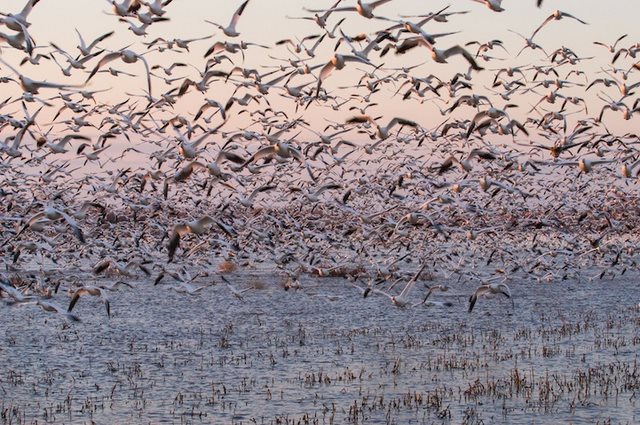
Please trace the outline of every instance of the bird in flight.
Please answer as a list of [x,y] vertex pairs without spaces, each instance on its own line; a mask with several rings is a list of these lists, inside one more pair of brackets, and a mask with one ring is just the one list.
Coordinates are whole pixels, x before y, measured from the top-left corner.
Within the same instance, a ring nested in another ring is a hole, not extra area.
[[245,0],[233,15],[229,25],[226,27],[208,20],[204,20],[207,22],[217,27],[222,30],[225,35],[229,37],[237,37],[241,34],[236,30],[236,26],[249,1],[250,0]]
[[485,283],[476,289],[474,293],[470,296],[469,301],[469,305],[468,312],[471,313],[479,297],[487,296],[497,294],[501,294],[512,300],[512,307],[514,305],[510,290],[507,284],[503,282],[497,283]]

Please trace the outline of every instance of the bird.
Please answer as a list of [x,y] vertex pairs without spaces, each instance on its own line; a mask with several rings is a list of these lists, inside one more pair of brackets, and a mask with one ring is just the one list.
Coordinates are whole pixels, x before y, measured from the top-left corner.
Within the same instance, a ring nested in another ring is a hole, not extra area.
[[331,14],[338,5],[343,0],[337,0],[332,7],[326,10],[322,15],[318,15],[316,12],[313,17],[306,16],[300,17],[288,17],[288,19],[295,19],[310,20],[315,22],[320,28],[325,29],[326,27],[327,21]]
[[46,206],[44,210],[31,216],[24,226],[16,235],[16,238],[27,229],[41,223],[41,220],[44,218],[52,222],[63,220],[67,223],[80,243],[85,243],[84,233],[73,218],[68,214],[61,210],[55,208],[51,206]]
[[226,110],[226,105],[221,104],[221,103],[214,99],[206,98],[204,104],[199,108],[194,117],[194,122],[198,120],[207,109],[212,108],[217,108],[221,115],[222,119],[226,121],[227,117]]
[[53,88],[61,90],[69,90],[69,89],[82,87],[83,86],[65,84],[34,80],[26,76],[21,74],[14,68],[0,57],[0,63],[2,63],[12,70],[19,78],[19,82],[21,86],[24,91],[33,94],[38,94],[40,89],[45,88]]
[[304,157],[301,151],[290,144],[290,143],[278,140],[277,142],[269,146],[261,148],[248,158],[239,168],[241,169],[258,160],[268,158],[277,157],[287,159],[292,158],[300,163],[304,163]]
[[469,299],[469,305],[468,312],[471,313],[477,301],[478,297],[481,297],[496,294],[500,294],[504,295],[512,301],[512,306],[514,306],[513,298],[512,298],[510,289],[507,284],[503,282],[497,283],[484,283],[476,289]]
[[120,4],[115,0],[107,0],[112,4],[114,13],[118,16],[125,17],[138,12],[142,5],[141,0],[123,0]]
[[109,258],[107,258],[97,262],[93,267],[92,271],[95,275],[99,275],[108,269],[115,269],[116,273],[125,276],[129,277],[133,276],[133,270],[137,268],[142,271],[145,275],[150,276],[151,274],[150,270],[143,264],[137,261],[133,260],[126,263],[122,263]]
[[179,246],[180,241],[183,236],[190,233],[201,235],[209,231],[210,226],[214,224],[218,226],[224,232],[231,235],[235,234],[235,230],[229,226],[225,225],[220,221],[208,215],[204,215],[197,219],[192,221],[178,223],[173,226],[169,236],[168,253],[169,263],[173,260],[176,251]]
[[431,56],[434,61],[438,63],[447,63],[447,59],[455,55],[462,55],[468,62],[473,69],[479,71],[485,69],[478,65],[471,53],[459,45],[454,46],[445,50],[435,48],[433,44],[421,37],[417,37],[408,40],[412,41],[408,43],[406,41],[396,49],[396,54],[401,54],[417,46],[423,46],[427,48],[431,51]]
[[110,302],[106,294],[106,291],[115,291],[117,287],[121,285],[133,288],[129,283],[122,281],[118,281],[109,286],[103,285],[98,286],[88,285],[84,285],[76,289],[73,293],[72,298],[66,312],[71,313],[71,312],[81,296],[87,295],[96,296],[100,298],[104,302],[108,317],[111,318],[111,313]]
[[22,32],[24,28],[28,28],[31,24],[27,20],[28,16],[31,12],[33,8],[40,0],[28,0],[24,7],[19,13],[15,14],[9,13],[10,14],[1,13],[1,15],[5,17],[0,18],[0,23],[4,24],[8,28],[14,31]]
[[208,287],[208,285],[203,285],[196,287],[188,283],[189,282],[180,281],[176,284],[172,284],[169,289],[181,294],[185,294],[193,296],[197,295],[200,292],[204,289]]
[[274,185],[266,184],[258,187],[251,191],[249,195],[245,197],[241,196],[238,199],[239,203],[247,208],[252,208],[254,200],[257,195],[264,192],[270,191],[278,187]]
[[303,8],[305,10],[314,13],[319,13],[351,11],[355,11],[360,15],[368,19],[371,19],[375,17],[373,13],[374,9],[382,5],[391,1],[392,0],[378,0],[373,2],[367,3],[363,3],[362,0],[357,0],[356,6],[334,7],[333,8],[320,10]]
[[409,295],[415,284],[418,279],[423,271],[426,267],[426,264],[423,264],[413,276],[406,284],[401,293],[396,296],[395,295],[391,295],[384,291],[374,288],[372,292],[377,293],[387,296],[390,299],[393,305],[400,308],[404,308],[409,306],[413,306],[410,302]]
[[185,67],[188,65],[185,63],[179,62],[175,62],[170,65],[171,66],[165,67],[161,65],[155,65],[151,67],[151,70],[162,69],[165,74],[165,75],[170,76],[172,75],[173,71],[174,68],[179,67]]
[[477,41],[472,41],[465,43],[465,47],[466,46],[478,45],[478,49],[475,56],[476,58],[482,54],[490,50],[494,49],[496,46],[501,48],[508,53],[501,40],[495,39],[484,43]]
[[556,20],[560,20],[566,17],[571,18],[585,25],[589,25],[586,22],[568,13],[559,10],[555,10],[550,16],[545,19],[539,27],[535,30],[531,36],[531,39],[547,24],[552,21]]
[[439,285],[431,286],[425,285],[425,286],[428,290],[426,295],[421,304],[425,304],[432,293],[436,291],[447,292],[449,289],[449,287],[445,285]]
[[[145,31],[154,23],[170,20],[168,18],[160,17],[152,17],[148,22],[144,22],[140,25],[137,25],[133,22],[125,18],[120,18],[119,21],[126,22],[129,26],[130,31],[137,36],[145,36],[149,34]],[[138,18],[140,19],[144,15],[138,14]]]
[[[193,174],[196,170],[206,169],[206,165],[196,160],[188,162],[184,165],[173,175],[172,180],[175,182],[182,183],[188,180]],[[168,184],[168,180],[166,183]]]
[[7,43],[15,49],[24,51],[28,54],[32,61],[37,60],[32,57],[35,47],[35,42],[27,32],[26,27],[22,27],[21,31],[15,34],[9,34],[0,32],[0,40]]
[[[335,183],[331,182],[333,183],[328,183],[323,185],[319,187],[314,191],[304,192],[303,193],[307,200],[311,202],[320,202],[320,197],[325,191],[330,190],[334,190],[341,189],[344,187],[340,184]],[[302,189],[295,187],[289,189],[294,192],[302,191]]]
[[493,121],[497,120],[503,117],[508,117],[506,110],[510,108],[518,107],[514,104],[506,104],[503,109],[498,109],[492,106],[486,110],[478,112],[471,121],[471,122],[467,130],[466,136],[469,137],[474,130],[477,125],[483,118],[487,117]]
[[[522,38],[525,42],[525,44],[522,48],[516,55],[515,57],[519,57],[525,50],[529,48],[532,50],[541,50],[544,54],[548,56],[545,50],[539,45],[533,41],[533,36],[532,36],[528,38],[516,31],[509,29],[508,31],[513,33],[517,35]],[[497,79],[498,75],[496,75],[496,80],[494,80],[494,84]]]
[[616,79],[602,78],[592,80],[585,90],[585,92],[594,86],[598,84],[604,84],[605,87],[609,87],[614,86],[618,88],[621,95],[625,97],[634,94],[630,91],[640,86],[640,81],[629,85],[624,82],[620,82]]
[[367,64],[371,64],[369,61],[358,56],[352,55],[346,55],[335,53],[330,59],[322,68],[319,75],[316,90],[316,97],[320,96],[320,89],[322,84],[329,76],[335,70],[341,70],[345,67],[348,62],[358,62]]
[[150,98],[152,94],[150,69],[146,60],[143,56],[143,54],[139,54],[129,49],[121,49],[121,50],[109,53],[103,56],[98,63],[93,69],[85,81],[86,85],[96,73],[105,65],[117,59],[121,59],[124,63],[131,64],[138,62],[139,59],[144,65],[147,77],[147,93]]
[[213,131],[208,131],[204,133],[197,139],[192,142],[188,141],[187,138],[174,127],[174,129],[177,135],[177,139],[179,142],[179,147],[178,149],[181,155],[186,159],[191,160],[197,157],[199,152],[198,150],[201,144],[213,134]]
[[628,36],[628,34],[624,34],[617,39],[616,40],[613,45],[608,45],[602,42],[596,41],[593,42],[593,44],[602,46],[606,48],[612,54],[616,52],[616,48],[617,44]]
[[236,26],[244,10],[249,2],[249,0],[245,0],[241,5],[236,11],[233,16],[228,26],[224,27],[221,25],[208,20],[204,21],[217,27],[222,30],[225,35],[229,37],[237,37],[241,34],[236,30]]
[[16,288],[7,281],[0,277],[0,293],[4,293],[8,295],[13,300],[7,303],[12,304],[10,305],[17,304],[28,303],[36,300],[36,297],[26,294]]
[[71,313],[59,305],[50,301],[47,301],[40,299],[36,301],[36,305],[40,307],[42,310],[62,315],[66,319],[76,322],[80,322],[81,321],[79,317]]
[[420,126],[416,122],[399,117],[395,117],[391,119],[388,125],[383,127],[377,124],[374,118],[368,115],[359,115],[350,118],[346,120],[346,124],[363,123],[368,122],[375,126],[376,126],[376,135],[379,139],[384,140],[390,136],[390,132],[393,127],[397,125],[405,126],[409,126],[416,129]]
[[244,299],[243,294],[249,291],[254,288],[245,288],[241,290],[239,290],[233,285],[231,283],[225,276],[221,275],[220,276],[221,278],[225,283],[233,295],[241,301],[244,302]]
[[[625,120],[631,119],[633,113],[637,111],[637,108],[631,108],[625,104],[622,100],[625,96],[619,101],[614,101],[613,99],[607,100],[600,96],[597,96],[601,99],[607,102],[602,108],[600,113],[597,119],[597,122],[602,122],[605,110],[609,109],[613,111],[621,111]],[[636,84],[640,87],[640,82]]]
[[166,12],[164,9],[164,7],[170,4],[173,0],[155,0],[152,2],[146,2],[144,3],[148,8],[150,12],[157,16],[163,16]]
[[111,31],[104,34],[100,36],[95,39],[87,46],[80,32],[76,28],[75,30],[80,40],[80,44],[76,46],[83,56],[90,56],[91,52],[97,45],[99,43],[112,36],[116,31]]
[[56,143],[49,141],[46,142],[46,146],[50,148],[51,152],[59,154],[67,152],[66,145],[72,140],[81,140],[88,141],[92,139],[90,137],[78,134],[70,134],[65,136]]
[[407,223],[411,225],[416,226],[425,222],[428,222],[436,231],[441,232],[442,230],[433,220],[429,215],[424,213],[418,212],[411,212],[406,214],[399,220],[397,222],[394,227],[393,234],[398,235],[407,236],[408,233],[400,230],[404,223]]
[[474,1],[485,5],[491,10],[495,12],[502,12],[506,10],[502,7],[502,0],[472,0]]

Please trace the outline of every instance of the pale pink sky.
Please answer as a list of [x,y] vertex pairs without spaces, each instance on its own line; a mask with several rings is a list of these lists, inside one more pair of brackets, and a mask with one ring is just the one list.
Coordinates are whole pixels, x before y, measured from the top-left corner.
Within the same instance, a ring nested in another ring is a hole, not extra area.
[[[611,43],[623,33],[630,34],[619,46],[628,46],[640,40],[636,16],[640,8],[637,0],[618,0],[610,2],[591,0],[546,0],[541,9],[535,8],[535,0],[503,0],[504,13],[496,13],[473,1],[432,1],[427,3],[410,0],[394,0],[376,9],[376,14],[395,19],[401,14],[427,13],[451,4],[450,11],[470,10],[469,14],[453,16],[448,24],[430,23],[424,29],[431,33],[461,31],[456,35],[438,40],[438,47],[443,48],[473,40],[502,39],[510,55],[499,49],[489,52],[493,56],[508,58],[502,61],[481,62],[488,69],[473,77],[474,93],[485,95],[494,75],[490,69],[519,65],[541,64],[544,60],[542,53],[528,51],[519,58],[513,59],[523,42],[509,28],[528,36],[557,7],[588,22],[588,27],[568,18],[548,24],[534,40],[550,52],[562,46],[571,47],[580,57],[596,56],[593,60],[583,62],[576,68],[587,72],[589,80],[604,76],[597,73],[601,67],[609,67],[611,55],[603,48],[592,45],[594,40]],[[175,0],[165,8],[170,21],[151,25],[148,37],[137,37],[128,30],[126,24],[107,14],[112,9],[108,1],[40,0],[29,17],[31,34],[44,52],[50,51],[49,43],[53,42],[75,55],[77,40],[75,27],[89,40],[108,31],[116,30],[116,35],[101,44],[103,48],[116,50],[130,44],[132,49],[141,54],[147,48],[140,44],[160,36],[167,38],[194,38],[214,34],[214,39],[194,43],[190,54],[151,53],[146,56],[151,64],[167,65],[174,61],[186,62],[202,69],[204,63],[203,52],[215,41],[228,39],[216,28],[203,21],[207,19],[226,25],[241,1],[195,0]],[[267,55],[284,58],[293,57],[285,48],[273,46],[280,39],[319,33],[319,28],[311,21],[293,20],[286,17],[309,15],[301,7],[321,8],[330,6],[334,1],[266,0],[251,0],[237,27],[242,36],[229,41],[243,40],[272,46],[269,50],[250,48],[244,66],[256,67],[280,64]],[[401,102],[398,96],[391,98],[393,87],[386,85],[374,100],[381,104],[370,112],[376,115],[399,115],[418,120],[426,127],[435,125],[443,119],[436,107],[446,108],[443,103]],[[90,89],[112,89],[97,96],[101,101],[114,103],[128,98],[125,93],[142,93],[145,83],[142,64],[126,65],[118,61],[110,64],[115,68],[134,73],[139,77],[113,77],[103,74],[91,82]],[[417,48],[400,57],[390,54],[381,60],[374,51],[372,62],[389,67],[427,63],[414,71],[416,76],[436,75],[448,79],[457,70],[466,71],[466,63],[461,57],[453,57],[447,66],[430,61],[427,49]],[[72,78],[64,77],[56,65],[43,61],[41,66],[25,65],[19,70],[31,78],[58,82],[81,83],[87,75],[76,72]],[[342,27],[350,35],[385,28],[390,24],[377,20],[368,20],[351,12],[334,14],[329,21],[331,27],[342,17],[348,18]],[[357,83],[363,67],[350,63],[347,71],[333,74],[324,86],[329,90]],[[349,113],[312,106],[304,115],[308,119],[344,121]],[[601,91],[618,100],[617,89],[598,87],[589,91],[590,116],[596,116],[604,103],[593,97]],[[178,112],[194,114],[204,97],[197,93],[183,98],[176,107]],[[513,114],[523,120],[538,97],[532,94],[511,99],[521,107]],[[309,64],[325,63],[331,57],[335,40],[326,40]],[[225,102],[234,87],[215,82],[206,96]],[[625,123],[616,112],[606,116],[609,128],[628,129],[638,118]],[[17,12],[24,6],[24,0],[3,1],[3,12]],[[23,55],[9,48],[3,48],[3,58],[16,65]],[[4,85],[6,96],[20,96],[20,91],[17,85]],[[174,75],[196,77],[194,68],[175,69]],[[154,78],[154,96],[171,87]],[[562,89],[566,95],[585,96],[583,88]],[[278,101],[280,90],[273,90],[269,98],[274,106],[285,105]],[[230,122],[228,130],[243,127],[242,118]],[[314,80],[310,75],[294,79],[294,85]],[[634,61],[622,58],[617,65],[627,67]],[[55,96],[57,91],[43,90],[42,97]],[[344,0],[342,5],[353,5],[356,1]],[[236,65],[242,65],[240,55],[236,55]],[[0,75],[10,75],[10,70],[3,69]],[[495,105],[502,106],[505,102],[498,98]],[[562,67],[561,78],[570,68]],[[632,82],[638,80],[637,73],[630,78]],[[342,90],[341,95],[347,96],[350,90]],[[220,69],[229,69],[230,65],[224,64]],[[549,105],[550,109],[557,110],[559,106]],[[349,53],[343,45],[339,51]],[[540,88],[540,93],[547,93],[548,89]],[[293,109],[288,102],[283,108]],[[583,81],[573,76],[572,81]]]

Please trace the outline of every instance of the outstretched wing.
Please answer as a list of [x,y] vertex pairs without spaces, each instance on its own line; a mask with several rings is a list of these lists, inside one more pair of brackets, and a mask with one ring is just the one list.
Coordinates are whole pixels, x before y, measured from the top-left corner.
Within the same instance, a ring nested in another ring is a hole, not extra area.
[[103,56],[103,57],[94,68],[86,79],[85,84],[96,74],[101,67],[114,60],[120,57],[122,53],[118,52],[113,52]]

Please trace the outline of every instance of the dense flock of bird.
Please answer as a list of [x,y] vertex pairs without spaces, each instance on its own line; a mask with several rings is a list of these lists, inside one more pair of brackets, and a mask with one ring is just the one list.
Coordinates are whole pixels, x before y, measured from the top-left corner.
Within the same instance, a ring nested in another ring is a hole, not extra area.
[[[72,311],[81,297],[100,297],[110,318],[109,292],[148,283],[189,295],[200,295],[208,286],[223,283],[240,300],[255,287],[238,288],[232,271],[281,276],[284,290],[304,289],[302,275],[341,277],[367,300],[388,298],[397,307],[450,306],[431,293],[448,291],[438,280],[476,282],[468,306],[470,313],[479,297],[494,294],[509,296],[519,280],[547,282],[611,278],[638,271],[638,214],[639,136],[631,131],[611,133],[605,123],[616,118],[635,128],[640,114],[639,43],[632,44],[625,33],[611,41],[591,40],[603,56],[585,58],[559,41],[557,46],[539,44],[539,35],[557,25],[572,25],[577,32],[589,23],[569,13],[555,10],[527,36],[506,27],[495,31],[507,38],[452,44],[447,38],[465,34],[455,21],[464,14],[510,13],[501,0],[472,0],[465,11],[449,6],[414,16],[389,17],[393,0],[337,0],[288,19],[308,21],[309,33],[269,42],[242,39],[243,17],[254,3],[244,0],[231,17],[215,16],[215,6],[201,8],[211,33],[188,39],[146,36],[150,27],[159,28],[171,19],[172,0],[109,0],[116,30],[97,36],[76,32],[78,48],[42,42],[29,18],[38,12],[38,0],[29,0],[23,10],[0,15],[0,81],[12,95],[0,103],[0,253],[3,259],[0,294],[9,306],[33,306],[79,321]],[[398,116],[378,115],[392,101],[442,115],[436,127]],[[267,52],[272,62],[251,69],[243,64],[256,52]],[[107,47],[113,34],[132,32],[131,44],[121,48]],[[139,93],[124,95],[113,88],[124,82],[138,81]],[[37,74],[43,63],[56,64],[61,74]],[[602,68],[595,76],[584,73],[582,64],[597,62]],[[508,58],[530,63],[523,66],[501,67]],[[515,34],[523,40],[517,51],[508,51]],[[365,34],[347,30],[347,24],[369,28]],[[189,58],[175,62],[164,59],[169,54]],[[340,122],[317,118],[341,114]],[[355,79],[350,86],[338,86],[346,77]],[[488,6],[489,12],[476,7],[475,2]],[[531,8],[548,6],[539,0]]]

